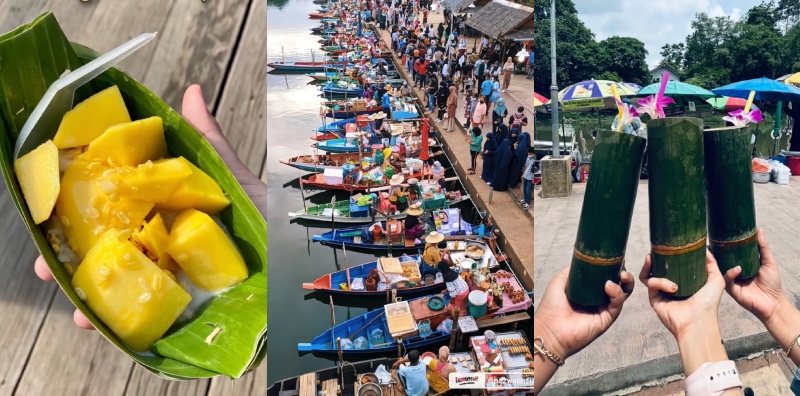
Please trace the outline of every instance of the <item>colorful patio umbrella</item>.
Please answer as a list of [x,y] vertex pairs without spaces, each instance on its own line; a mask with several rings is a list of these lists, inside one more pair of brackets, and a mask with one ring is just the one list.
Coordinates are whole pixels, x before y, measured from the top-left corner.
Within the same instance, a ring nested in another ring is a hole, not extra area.
[[[710,98],[706,100],[714,109],[722,111],[728,113],[745,107],[747,100],[742,98],[736,98],[724,96],[722,97]],[[754,104],[750,106],[754,109],[759,108]]]
[[[716,94],[703,88],[690,84],[677,81],[668,81],[666,86],[665,95],[670,97],[685,96],[692,96],[705,99],[708,98],[713,98],[717,96]],[[660,88],[660,82],[658,82],[647,86],[638,91],[637,96],[648,96],[657,94]]]
[[756,91],[754,100],[763,100],[775,102],[780,101],[800,101],[800,89],[790,85],[774,80],[763,77],[757,79],[747,80],[734,83],[721,87],[712,90],[716,95],[743,98],[748,98],[751,91]]
[[549,99],[535,92],[534,93],[534,107],[536,107],[544,105],[549,102]]
[[559,92],[559,101],[565,111],[582,111],[596,109],[608,109],[617,108],[611,90],[611,85],[615,83],[617,91],[621,97],[635,95],[642,87],[632,83],[621,83],[605,80],[596,80],[592,79],[574,84],[566,88]]

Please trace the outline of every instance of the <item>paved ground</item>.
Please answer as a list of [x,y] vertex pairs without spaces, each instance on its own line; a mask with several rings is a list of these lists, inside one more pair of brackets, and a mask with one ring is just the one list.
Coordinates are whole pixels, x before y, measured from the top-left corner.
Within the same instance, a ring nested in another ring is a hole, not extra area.
[[[571,358],[563,369],[553,378],[552,387],[542,396],[563,394],[580,395],[591,389],[595,391],[609,391],[668,377],[681,371],[676,342],[658,320],[648,303],[645,289],[638,283],[617,323],[602,337],[579,354]],[[800,206],[794,204],[800,191],[800,179],[792,178],[789,185],[757,184],[755,189],[758,225],[764,229],[780,267],[783,285],[790,300],[798,304],[800,293],[800,267],[797,262],[800,252],[796,228],[800,215]],[[536,251],[534,258],[538,264],[534,279],[536,289],[543,290],[554,275],[570,263],[572,248],[575,240],[585,185],[575,184],[570,198],[543,199],[537,194],[534,201]],[[731,358],[737,358],[773,348],[775,343],[758,320],[725,295],[720,310],[721,331]],[[649,228],[647,184],[643,181],[639,187],[627,250],[627,270],[637,277],[649,248]],[[536,306],[542,297],[539,292],[533,301]]]
[[[144,32],[159,32],[159,38],[122,63],[121,67],[179,111],[184,89],[194,82],[202,86],[208,103],[240,156],[254,173],[260,174],[265,182],[266,134],[265,102],[266,92],[266,2],[253,0],[149,0],[127,1],[52,1],[4,0],[0,3],[0,32],[5,32],[34,19],[45,11],[53,11],[70,40],[104,52]],[[33,273],[33,262],[38,254],[6,190],[0,190],[0,223],[3,231],[0,240],[0,317],[0,396],[20,395],[145,396],[173,395],[218,396],[264,395],[267,391],[267,365],[232,384],[227,378],[178,382],[162,380],[136,365],[98,333],[78,329],[72,322],[73,306],[55,285],[42,283]]]
[[[495,219],[495,223],[503,233],[506,239],[504,248],[511,256],[514,269],[528,289],[532,289],[534,264],[533,255],[533,221],[532,210],[524,211],[513,194],[497,192],[493,193],[491,203],[489,203],[489,187],[479,178],[482,168],[480,159],[474,176],[466,175],[466,169],[470,167],[469,145],[465,140],[466,132],[459,124],[454,132],[443,132],[443,123],[434,123],[435,112],[431,118],[431,124],[439,128],[439,133],[459,176],[480,209],[489,211]],[[532,134],[532,103],[533,81],[525,79],[525,75],[516,75],[512,77],[511,89],[503,95],[508,109],[516,109],[520,103],[515,97],[523,98],[526,92],[530,93],[530,99],[527,105],[530,125],[527,129]],[[463,94],[459,93],[458,107],[456,112],[458,121],[463,124],[465,120],[463,116]],[[429,14],[429,23],[438,24],[443,18],[442,14]],[[390,39],[388,31],[382,31],[382,38],[388,43]],[[417,95],[421,98],[427,97],[421,90],[417,90]],[[521,102],[524,107],[527,102]]]

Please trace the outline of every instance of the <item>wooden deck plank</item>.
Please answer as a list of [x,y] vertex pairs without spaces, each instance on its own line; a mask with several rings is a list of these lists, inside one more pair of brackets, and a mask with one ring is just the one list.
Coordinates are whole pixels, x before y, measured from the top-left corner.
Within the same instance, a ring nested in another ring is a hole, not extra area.
[[129,378],[125,396],[161,396],[206,396],[210,381],[209,379],[185,381],[169,381],[158,377],[139,365],[135,365]]
[[208,396],[229,396],[252,395],[265,395],[267,391],[267,371],[266,362],[262,366],[235,381],[231,381],[229,378],[220,376],[216,377],[211,380],[211,385],[208,392]]
[[7,319],[0,322],[0,361],[0,396],[10,396],[20,378],[57,288],[55,285],[44,284],[33,272],[33,262],[38,254],[6,189],[2,188],[0,195],[0,226],[4,231],[0,243],[0,314]]
[[309,373],[301,376],[298,380],[298,384],[299,396],[317,396],[316,385],[316,373]]
[[228,81],[223,91],[219,106],[215,113],[220,126],[241,159],[254,174],[259,174],[265,165],[267,145],[266,122],[266,46],[264,42],[267,33],[266,18],[266,1],[253,1],[250,9],[249,16],[239,47],[231,68]]
[[513,323],[530,319],[530,315],[526,312],[520,312],[518,313],[495,317],[483,320],[475,321],[479,329]]
[[[219,0],[213,1],[175,0],[174,10],[160,34],[159,42],[143,83],[176,110],[180,111],[184,91],[189,85],[196,83],[201,85],[207,102],[212,111],[217,100],[222,91],[223,77],[230,62],[236,41],[242,28],[244,18],[249,2],[242,0]],[[244,78],[253,78],[249,75]]]
[[63,293],[58,293],[51,307],[30,357],[28,364],[16,390],[16,395],[71,395],[94,396],[123,396],[134,363],[98,332],[83,330],[74,325],[72,317],[74,306]]
[[329,380],[323,381],[321,388],[321,390],[326,391],[328,395],[332,396],[336,396],[339,390],[339,386],[338,379],[334,378]]

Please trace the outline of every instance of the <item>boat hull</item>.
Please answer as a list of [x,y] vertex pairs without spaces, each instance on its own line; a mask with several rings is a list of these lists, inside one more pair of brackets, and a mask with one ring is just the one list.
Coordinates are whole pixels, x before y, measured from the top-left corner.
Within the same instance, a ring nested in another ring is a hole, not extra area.
[[341,68],[337,66],[322,62],[306,62],[302,63],[298,62],[293,63],[289,62],[285,63],[281,62],[273,62],[267,64],[267,66],[280,71],[305,72],[311,72],[329,70],[333,69],[336,70],[341,70]]
[[[387,220],[386,216],[381,215],[377,215],[374,217],[350,217],[334,216],[332,219],[331,216],[316,215],[307,213],[302,210],[294,213],[289,213],[289,217],[306,220],[322,222],[330,224],[332,222],[340,224],[370,224],[379,221],[385,221]],[[470,199],[469,195],[466,195],[457,200],[448,200],[447,202],[448,206],[452,206]],[[397,219],[401,220],[407,217],[406,213],[401,213],[389,217],[392,219]],[[345,203],[350,201],[341,201]]]

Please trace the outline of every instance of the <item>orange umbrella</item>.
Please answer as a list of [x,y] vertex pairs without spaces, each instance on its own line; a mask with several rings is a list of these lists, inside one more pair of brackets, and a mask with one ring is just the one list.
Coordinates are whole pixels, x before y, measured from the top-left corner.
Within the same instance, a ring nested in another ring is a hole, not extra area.
[[549,102],[549,99],[535,92],[534,93],[534,107],[537,107],[545,104]]

